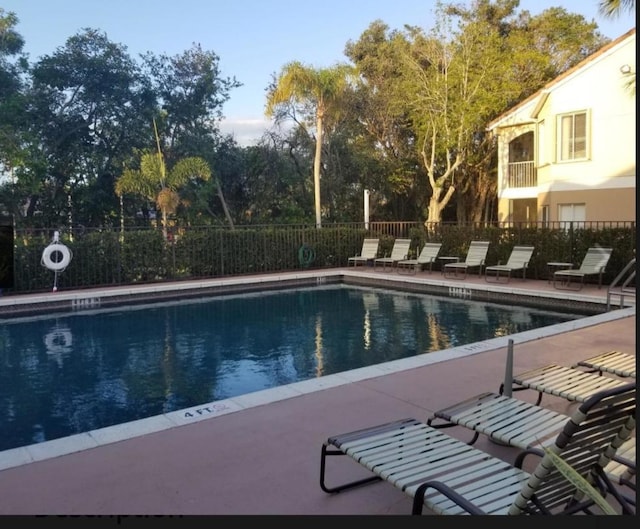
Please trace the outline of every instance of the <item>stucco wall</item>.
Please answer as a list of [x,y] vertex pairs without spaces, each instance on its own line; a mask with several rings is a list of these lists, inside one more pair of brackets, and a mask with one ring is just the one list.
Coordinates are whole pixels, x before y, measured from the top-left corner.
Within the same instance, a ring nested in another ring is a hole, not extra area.
[[584,190],[556,191],[551,193],[543,192],[538,197],[538,206],[550,205],[550,221],[558,221],[558,204],[586,204],[586,221],[590,222],[599,221],[636,221],[635,194],[626,189],[582,189]]
[[[558,204],[586,204],[586,221],[635,221],[636,167],[635,153],[636,133],[636,120],[635,93],[626,87],[629,77],[622,74],[621,67],[628,65],[635,73],[635,31],[610,47],[595,54],[545,87],[538,95],[516,107],[494,123],[498,137],[498,192],[499,220],[508,220],[509,200],[538,199],[537,210],[539,220],[542,205],[550,205],[550,221],[558,220]],[[509,142],[527,130],[534,130],[536,145],[537,188],[506,188]],[[588,113],[589,146],[587,159],[560,162],[557,158],[557,115],[583,111]]]

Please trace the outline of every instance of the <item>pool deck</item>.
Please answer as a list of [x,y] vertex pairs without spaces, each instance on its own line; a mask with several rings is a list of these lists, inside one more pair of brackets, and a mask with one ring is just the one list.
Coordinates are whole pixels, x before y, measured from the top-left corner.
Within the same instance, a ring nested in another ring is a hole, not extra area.
[[[504,377],[507,336],[487,341],[260,392],[205,406],[46,443],[0,452],[0,515],[351,515],[410,514],[411,499],[385,481],[330,496],[319,487],[320,445],[330,436],[405,417],[427,419],[432,412],[485,391],[497,391]],[[636,354],[635,300],[633,306],[514,336],[514,373],[553,363],[568,364],[611,349]],[[438,271],[410,275],[349,269],[340,272],[390,277],[401,281],[431,282],[456,288],[486,288],[560,298],[605,301],[607,289],[588,284],[579,292],[556,290],[547,281],[513,279],[507,285],[492,285],[472,274],[463,280],[445,280]],[[133,286],[107,289],[0,297],[0,307],[17,303],[50,303],[54,300],[132,292]],[[328,458],[328,479],[331,483],[364,475],[362,469],[348,458]],[[481,437],[475,446],[511,461],[518,450],[496,445]],[[545,396],[541,405],[569,414],[577,406],[557,397]],[[466,441],[472,436],[463,428],[450,428],[447,433]],[[271,275],[215,281],[261,281],[275,278]],[[538,393],[523,390],[517,397],[534,402]],[[172,287],[162,284],[137,288],[161,290]],[[320,276],[334,271],[306,271]],[[288,278],[303,273],[277,274]],[[185,282],[175,288],[191,288]]]

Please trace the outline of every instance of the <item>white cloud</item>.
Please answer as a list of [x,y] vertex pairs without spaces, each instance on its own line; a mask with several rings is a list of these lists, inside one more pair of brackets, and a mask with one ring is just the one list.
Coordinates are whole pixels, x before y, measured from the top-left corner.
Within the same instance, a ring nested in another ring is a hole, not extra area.
[[276,130],[281,134],[286,134],[294,124],[290,121],[281,123],[277,125],[265,118],[225,118],[220,122],[219,127],[223,135],[229,134],[233,136],[236,142],[242,147],[253,146],[259,141],[267,130]]
[[226,118],[220,122],[220,130],[224,135],[231,134],[239,145],[244,147],[248,146],[255,145],[262,136],[264,132],[270,128],[272,124],[269,120],[258,118]]

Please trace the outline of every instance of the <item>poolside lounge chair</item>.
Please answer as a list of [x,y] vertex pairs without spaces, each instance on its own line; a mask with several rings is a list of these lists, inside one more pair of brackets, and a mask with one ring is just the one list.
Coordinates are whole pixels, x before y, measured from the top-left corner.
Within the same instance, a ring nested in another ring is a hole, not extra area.
[[[474,432],[468,444],[473,445],[481,433],[499,444],[525,449],[537,446],[549,446],[569,419],[569,416],[536,405],[519,399],[493,393],[485,393],[461,402],[442,410],[437,411],[428,419],[427,424],[439,429],[455,426],[465,427]],[[623,444],[613,460],[605,466],[604,471],[612,482],[628,487],[635,492],[635,484],[632,480],[635,475],[636,460],[635,434]],[[628,498],[629,503],[636,503]]]
[[591,370],[591,372],[614,374],[621,377],[629,377],[636,378],[636,356],[616,351],[609,351],[578,362],[572,367],[585,367]]
[[585,277],[596,275],[598,276],[598,288],[601,288],[602,282],[602,277],[612,252],[612,248],[592,247],[588,250],[579,268],[577,269],[568,269],[555,271],[553,275],[553,284],[556,289],[576,290],[580,290],[584,284]]
[[[505,445],[526,448],[535,444],[544,443],[549,437],[557,434],[568,416],[538,406],[540,400],[535,404],[511,397],[512,388],[505,388],[505,383],[500,386],[500,394],[492,393],[483,393],[433,413],[427,424],[440,428],[460,426],[472,429],[475,433],[469,444],[473,444],[482,433],[491,439]],[[568,400],[583,401],[599,391],[606,391],[625,384],[625,382],[595,375],[605,384],[578,396],[574,396]],[[551,388],[559,388],[565,381],[569,386],[574,375],[582,371],[569,369],[570,376],[544,386],[545,392],[556,394]],[[512,378],[513,346],[511,341],[508,351],[505,381]],[[589,380],[593,379],[594,375],[588,375]],[[571,391],[578,392],[577,387]],[[609,384],[610,379],[615,382]],[[635,456],[633,460],[635,467]]]
[[526,270],[528,266],[534,250],[534,246],[514,246],[505,265],[501,264],[485,267],[485,280],[490,283],[490,278],[496,282],[509,282],[512,272],[522,271],[522,279],[526,280]]
[[[570,401],[583,402],[596,392],[621,386],[626,383],[623,379],[603,376],[570,367],[554,364],[550,364],[541,368],[531,370],[513,377],[513,390],[517,391],[525,389],[531,389],[539,392],[536,404],[540,403],[544,394],[554,395]],[[500,390],[501,394],[504,389],[504,383]]]
[[[503,386],[500,394],[492,393],[484,393],[435,412],[428,420],[427,424],[436,428],[446,428],[456,426],[468,428],[474,432],[473,438],[468,443],[473,445],[481,433],[493,441],[503,445],[526,449],[532,446],[548,446],[560,431],[569,418],[568,416],[513,397],[502,394]],[[635,475],[635,432],[633,437],[626,441],[614,460],[605,467],[605,472],[612,481],[635,490],[635,484],[631,482],[631,477]],[[512,377],[513,341],[509,345],[505,375],[506,380]],[[588,365],[593,365],[587,360]]]
[[395,240],[390,255],[387,257],[383,257],[374,259],[374,268],[379,265],[383,265],[383,271],[387,270],[387,266],[394,267],[399,261],[407,258],[410,247],[411,241],[410,239],[402,239],[400,238]]
[[364,239],[362,249],[360,254],[352,257],[348,257],[348,265],[353,264],[354,267],[360,265],[366,265],[371,262],[377,257],[378,248],[379,244],[379,239],[367,238]]
[[473,445],[481,434],[501,444],[525,449],[529,447],[548,444],[549,440],[555,438],[567,420],[568,416],[516,398],[490,392],[485,392],[443,409],[438,410],[427,420],[427,424],[439,429],[457,426],[471,429],[474,433],[468,444]]
[[425,243],[416,259],[404,259],[397,262],[397,272],[400,273],[403,271],[414,274],[418,271],[422,270],[423,266],[428,265],[430,273],[442,246],[442,243]]
[[444,265],[444,269],[443,271],[445,278],[458,278],[463,279],[467,277],[467,272],[475,268],[478,268],[481,277],[488,249],[490,243],[487,241],[471,241],[466,258],[464,262],[448,263]]
[[[387,481],[413,498],[412,514],[421,514],[425,506],[436,514],[554,514],[593,513],[594,501],[579,492],[574,484],[567,480],[553,463],[552,456],[534,447],[520,453],[513,465],[467,444],[415,419],[408,418],[328,438],[322,445],[320,469],[320,485],[323,492],[332,493],[380,480]],[[631,437],[635,428],[636,396],[635,384],[627,385],[599,393],[580,405],[567,422],[549,450],[559,456],[578,473],[599,489],[603,497],[610,493],[617,500],[623,513],[632,515],[635,510],[608,479],[603,469],[614,457],[619,447]],[[368,477],[330,487],[326,483],[326,457],[345,454],[374,474]],[[531,473],[521,469],[528,455],[541,458]]]

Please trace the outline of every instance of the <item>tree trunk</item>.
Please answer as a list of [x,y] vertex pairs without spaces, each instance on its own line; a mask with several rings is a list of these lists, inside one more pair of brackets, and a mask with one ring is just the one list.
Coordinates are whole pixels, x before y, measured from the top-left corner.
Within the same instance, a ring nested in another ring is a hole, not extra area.
[[315,153],[314,162],[314,188],[315,206],[316,228],[321,228],[321,213],[320,190],[320,167],[321,161],[323,128],[322,127],[322,114],[318,112],[316,123],[317,124]]
[[433,192],[429,200],[428,213],[428,217],[425,226],[428,226],[441,221],[442,216],[442,212],[455,192],[455,187],[452,185],[447,188],[444,198],[440,200],[443,190],[440,186],[433,189]]
[[162,211],[162,231],[165,242],[168,240],[167,225],[168,220],[167,218],[167,214],[164,208],[160,211]]
[[234,227],[234,224],[228,208],[223,194],[221,186],[220,187],[219,183],[216,185],[217,189],[217,193],[219,198],[220,198],[224,213],[227,220],[231,229],[235,228]]

